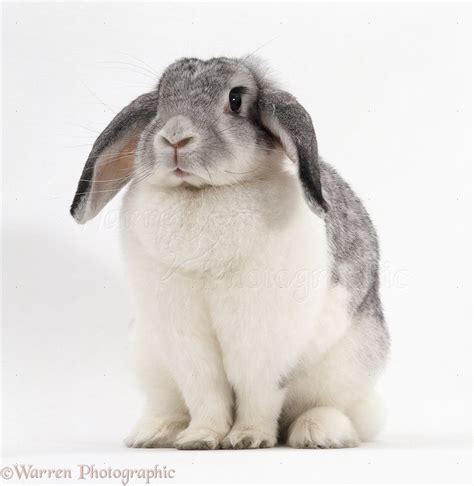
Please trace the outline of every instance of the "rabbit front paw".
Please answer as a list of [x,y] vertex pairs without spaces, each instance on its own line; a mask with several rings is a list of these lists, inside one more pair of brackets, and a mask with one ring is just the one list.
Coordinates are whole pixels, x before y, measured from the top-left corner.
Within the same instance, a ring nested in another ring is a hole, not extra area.
[[150,416],[144,416],[138,422],[124,441],[126,446],[132,448],[157,448],[174,447],[174,443],[178,434],[186,428],[189,421],[186,417],[178,418],[166,418]]
[[175,443],[175,448],[183,450],[202,450],[217,449],[222,438],[223,434],[208,428],[196,427],[190,427],[180,433]]
[[277,440],[275,435],[256,428],[248,427],[241,428],[239,427],[234,427],[224,440],[222,444],[222,448],[229,449],[243,449],[266,448],[272,447],[276,444]]

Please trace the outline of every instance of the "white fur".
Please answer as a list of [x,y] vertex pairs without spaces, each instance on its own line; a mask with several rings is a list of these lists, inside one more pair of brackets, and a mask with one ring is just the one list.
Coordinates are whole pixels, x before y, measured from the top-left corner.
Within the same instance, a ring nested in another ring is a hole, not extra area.
[[300,415],[292,424],[289,431],[288,444],[293,447],[300,448],[331,448],[352,447],[358,445],[359,439],[352,423],[349,418],[336,408],[332,407],[314,407]]
[[[351,320],[347,311],[348,295],[343,287],[330,285],[330,257],[324,221],[313,213],[306,204],[297,177],[285,168],[288,161],[276,161],[274,167],[262,176],[230,185],[202,187],[198,190],[188,187],[165,187],[153,184],[153,179],[131,186],[125,198],[122,213],[122,243],[137,311],[134,346],[139,377],[148,401],[145,414],[126,441],[129,446],[167,446],[174,444],[180,448],[252,447],[274,446],[277,439],[279,416],[290,445],[297,447],[333,447],[352,446],[374,434],[378,426],[372,427],[364,412],[362,400],[371,393],[373,380],[360,373],[351,346]],[[233,389],[237,408],[233,417]],[[351,407],[357,402],[357,410],[351,416]]]

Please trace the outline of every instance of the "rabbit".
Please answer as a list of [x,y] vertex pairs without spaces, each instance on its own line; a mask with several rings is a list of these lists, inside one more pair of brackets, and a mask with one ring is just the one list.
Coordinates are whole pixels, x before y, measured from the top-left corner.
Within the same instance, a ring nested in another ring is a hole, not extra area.
[[374,387],[387,362],[390,341],[379,296],[379,253],[376,232],[363,205],[347,183],[320,157],[311,117],[294,96],[276,86],[259,60],[251,56],[241,58],[179,59],[166,68],[155,89],[138,97],[119,112],[96,140],[83,170],[70,211],[80,225],[95,217],[121,189],[127,185],[120,211],[120,239],[135,315],[131,347],[138,378],[146,403],[143,414],[124,442],[128,447],[175,447],[179,449],[247,449],[272,447],[281,442],[295,448],[351,448],[376,436],[384,422],[384,406]]

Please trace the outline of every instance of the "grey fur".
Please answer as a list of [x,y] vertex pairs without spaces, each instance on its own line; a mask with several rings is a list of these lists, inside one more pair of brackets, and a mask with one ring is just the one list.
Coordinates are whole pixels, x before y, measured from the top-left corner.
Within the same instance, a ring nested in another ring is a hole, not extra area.
[[380,364],[386,360],[390,344],[390,338],[386,327],[381,303],[379,295],[379,249],[377,235],[371,220],[365,208],[348,183],[344,181],[334,168],[320,159],[319,163],[324,197],[328,203],[329,209],[326,219],[326,225],[331,254],[333,258],[332,271],[332,282],[341,284],[351,292],[350,309],[355,317],[368,317],[372,319],[359,319],[360,326],[370,326],[370,328],[359,330],[374,341],[373,346],[361,353],[361,357],[365,356],[370,365]]
[[[323,197],[321,187],[319,162],[317,142],[311,118],[307,112],[298,102],[295,97],[285,91],[268,88],[262,88],[259,97],[259,110],[262,120],[269,120],[277,123],[280,130],[284,131],[294,145],[295,154],[299,167],[299,175],[308,200],[316,210],[320,208],[327,212],[327,204]],[[268,127],[271,131],[271,122]]]

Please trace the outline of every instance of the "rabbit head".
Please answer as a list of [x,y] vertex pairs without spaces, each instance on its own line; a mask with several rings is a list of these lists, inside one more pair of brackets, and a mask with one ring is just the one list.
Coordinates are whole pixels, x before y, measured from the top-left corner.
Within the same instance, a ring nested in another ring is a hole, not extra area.
[[321,187],[316,138],[310,116],[291,94],[275,88],[266,78],[255,59],[214,58],[206,61],[186,57],[170,65],[164,72],[155,90],[140,96],[118,113],[96,140],[82,173],[71,208],[71,214],[77,222],[84,223],[97,215],[104,206],[125,184],[143,181],[163,187],[198,190],[203,187],[238,184],[246,180],[260,178],[263,172],[275,169],[275,159],[286,156],[297,165],[297,171],[308,202],[317,211],[324,212],[327,208]]

